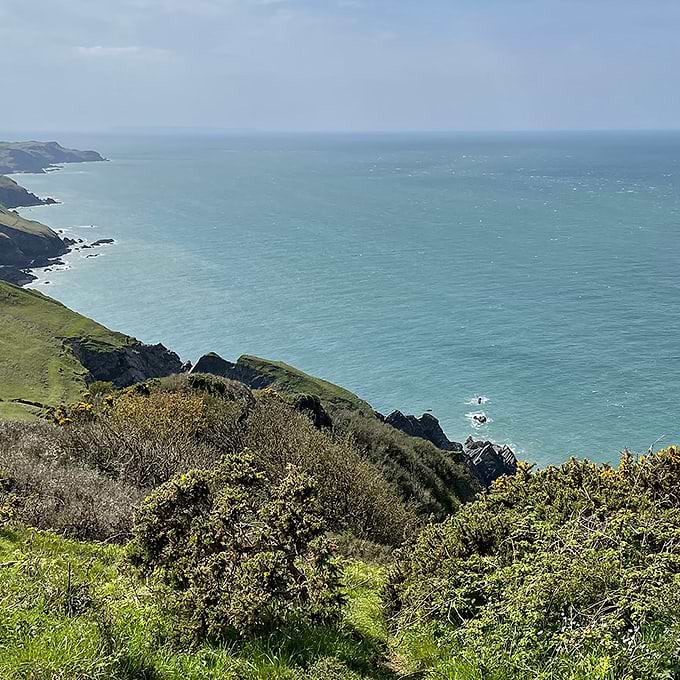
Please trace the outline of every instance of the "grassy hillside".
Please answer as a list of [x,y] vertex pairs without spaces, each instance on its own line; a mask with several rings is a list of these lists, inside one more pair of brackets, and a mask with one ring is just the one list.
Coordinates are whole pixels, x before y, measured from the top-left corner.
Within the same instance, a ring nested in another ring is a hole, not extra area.
[[297,394],[309,394],[317,396],[324,402],[332,406],[348,408],[366,413],[372,413],[373,409],[369,404],[348,390],[322,379],[310,375],[285,363],[252,356],[244,355],[238,359],[238,365],[246,367],[272,380],[272,385],[282,391]]
[[87,371],[64,344],[63,338],[89,338],[109,348],[122,347],[133,342],[130,338],[109,330],[97,323],[70,310],[61,304],[35,291],[20,289],[8,284],[0,282],[0,398],[0,417],[24,417],[31,412],[31,408],[7,402],[18,399],[52,405],[75,400],[85,389],[84,377]]
[[0,226],[22,233],[47,239],[59,239],[58,234],[47,226],[39,222],[25,219],[16,213],[12,211],[5,209],[0,206]]

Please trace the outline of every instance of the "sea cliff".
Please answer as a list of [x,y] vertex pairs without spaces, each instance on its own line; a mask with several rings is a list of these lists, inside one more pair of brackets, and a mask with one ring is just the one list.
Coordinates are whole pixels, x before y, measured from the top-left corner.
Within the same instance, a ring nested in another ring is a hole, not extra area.
[[12,209],[18,208],[53,204],[57,202],[52,198],[41,198],[30,192],[9,177],[2,176],[2,173],[41,173],[55,168],[56,164],[105,161],[103,157],[95,151],[82,151],[65,148],[55,142],[33,142],[0,142],[0,280],[19,285],[26,285],[35,280],[32,269],[44,267],[55,263],[55,259],[65,254],[75,245],[75,241],[64,238],[42,223],[25,219]]

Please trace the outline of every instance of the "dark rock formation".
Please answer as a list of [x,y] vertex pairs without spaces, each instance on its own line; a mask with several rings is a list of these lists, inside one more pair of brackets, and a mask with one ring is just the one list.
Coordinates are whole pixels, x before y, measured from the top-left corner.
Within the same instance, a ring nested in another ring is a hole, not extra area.
[[444,450],[455,451],[462,451],[463,447],[460,443],[450,441],[442,429],[437,418],[430,414],[426,413],[419,418],[412,415],[406,415],[396,410],[383,420],[387,423],[411,436],[420,438],[429,441],[439,448]]
[[296,410],[308,416],[317,429],[327,429],[333,427],[333,421],[323,406],[318,396],[314,395],[299,395],[293,400],[293,405]]
[[8,282],[18,286],[24,286],[29,284],[38,278],[31,273],[10,265],[0,265],[0,280]]
[[274,377],[264,375],[249,367],[241,363],[234,363],[226,360],[214,353],[208,353],[200,358],[192,370],[192,373],[207,373],[234,380],[244,383],[252,389],[263,389],[273,384],[275,381]]
[[514,475],[517,469],[517,460],[513,452],[509,447],[488,441],[477,441],[469,436],[463,445],[464,453],[475,474],[482,484],[488,487],[497,478],[504,475]]
[[151,345],[136,343],[120,348],[103,347],[91,342],[67,338],[66,343],[80,362],[88,371],[87,382],[100,381],[110,382],[119,387],[124,387],[153,378],[163,377],[182,372],[183,364],[178,355],[171,351],[161,344]]
[[12,179],[8,177],[0,176],[0,204],[7,208],[11,209],[21,207],[29,207],[42,205],[55,204],[55,200],[51,198],[43,199],[30,192],[18,184]]
[[472,472],[482,485],[488,487],[497,478],[503,475],[513,475],[516,471],[517,461],[513,452],[509,447],[501,445],[488,441],[476,441],[470,436],[463,445],[457,442],[450,441],[442,429],[437,418],[427,413],[419,418],[412,415],[404,415],[399,411],[395,411],[386,417],[377,416],[387,423],[411,436],[420,438],[429,441],[439,448],[444,450],[464,453],[466,462]]

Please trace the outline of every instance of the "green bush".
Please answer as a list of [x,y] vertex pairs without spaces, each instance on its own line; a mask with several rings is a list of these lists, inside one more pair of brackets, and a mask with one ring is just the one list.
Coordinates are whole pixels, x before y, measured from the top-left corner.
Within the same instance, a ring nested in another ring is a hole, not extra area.
[[146,499],[137,517],[129,553],[131,561],[145,577],[157,577],[193,637],[201,638],[232,638],[294,622],[327,623],[337,619],[342,601],[338,571],[329,546],[324,537],[325,527],[319,510],[314,482],[291,467],[278,483],[272,484],[255,467],[253,454],[245,450],[242,454],[228,456],[213,470],[193,470],[161,486]]
[[528,466],[522,466],[515,477],[499,480],[490,492],[439,526],[427,527],[391,578],[391,608],[396,617],[396,653],[408,669],[430,670],[432,678],[667,678],[678,677],[680,645],[680,452],[674,448],[638,461],[625,453],[618,468],[576,460],[532,474]]
[[413,509],[402,500],[396,487],[386,479],[380,467],[363,456],[349,435],[318,430],[305,415],[297,412],[282,398],[270,389],[257,394],[257,402],[243,425],[241,444],[255,452],[258,462],[272,479],[281,478],[290,463],[316,480],[319,503],[330,530],[340,533],[350,531],[358,538],[397,547],[418,528],[418,519]]
[[402,499],[411,506],[422,519],[433,515],[436,520],[441,520],[458,509],[462,502],[471,501],[482,488],[463,462],[462,453],[441,450],[428,441],[407,435],[391,426],[376,419],[357,412],[334,412],[334,418],[337,429],[351,437],[355,447],[365,459],[378,466],[382,474],[398,491]]

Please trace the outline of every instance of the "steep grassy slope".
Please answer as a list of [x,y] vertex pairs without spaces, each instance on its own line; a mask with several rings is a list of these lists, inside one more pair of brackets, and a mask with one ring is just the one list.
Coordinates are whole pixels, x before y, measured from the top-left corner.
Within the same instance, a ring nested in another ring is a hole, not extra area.
[[208,354],[201,358],[194,369],[195,372],[205,372],[240,381],[256,389],[270,387],[285,393],[314,395],[328,406],[362,412],[366,414],[373,414],[373,409],[369,404],[348,390],[320,378],[308,374],[285,363],[247,355],[242,356],[234,363],[225,360],[215,354]]
[[131,344],[133,340],[121,334],[110,331],[99,324],[70,310],[61,304],[34,291],[20,289],[0,281],[0,391],[0,417],[17,416],[19,406],[2,402],[19,399],[46,404],[57,404],[63,401],[75,400],[86,388],[85,378],[88,372],[64,343],[63,338],[89,338],[112,349],[121,348]]

